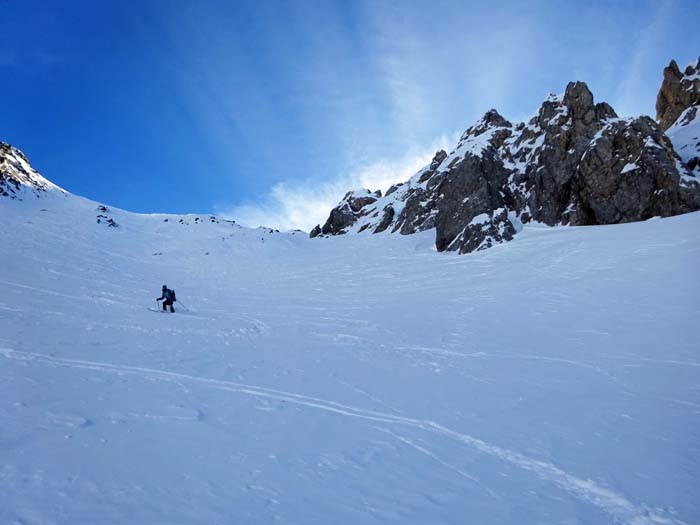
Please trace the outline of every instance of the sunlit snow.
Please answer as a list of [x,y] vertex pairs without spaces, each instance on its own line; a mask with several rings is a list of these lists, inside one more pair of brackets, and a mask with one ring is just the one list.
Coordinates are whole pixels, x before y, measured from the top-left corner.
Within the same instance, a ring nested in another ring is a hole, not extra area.
[[[243,228],[204,216],[137,215],[111,209],[104,213],[119,225],[112,228],[96,221],[96,203],[51,191],[46,197],[0,202],[0,523],[294,523],[651,524],[700,523],[700,358],[698,354],[700,213],[619,226],[542,228],[526,226],[513,242],[467,256],[434,252],[434,231],[408,236],[343,236],[326,239]],[[153,311],[163,283],[177,290],[176,315]]]

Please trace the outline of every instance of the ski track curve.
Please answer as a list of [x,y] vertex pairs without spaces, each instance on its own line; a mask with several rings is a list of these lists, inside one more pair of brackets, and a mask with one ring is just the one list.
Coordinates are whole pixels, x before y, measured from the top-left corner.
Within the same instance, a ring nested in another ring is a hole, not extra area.
[[563,470],[552,463],[536,459],[482,440],[471,435],[458,432],[431,420],[399,416],[344,404],[330,400],[252,385],[150,368],[54,357],[44,354],[0,348],[0,355],[9,360],[29,362],[36,364],[122,374],[129,374],[178,383],[184,381],[196,383],[221,390],[282,401],[358,419],[412,427],[459,442],[482,453],[523,469],[546,481],[551,482],[578,499],[594,505],[615,519],[615,523],[624,523],[630,525],[686,525],[683,521],[661,515],[644,504],[638,505],[612,490],[599,485],[592,480],[580,478]]

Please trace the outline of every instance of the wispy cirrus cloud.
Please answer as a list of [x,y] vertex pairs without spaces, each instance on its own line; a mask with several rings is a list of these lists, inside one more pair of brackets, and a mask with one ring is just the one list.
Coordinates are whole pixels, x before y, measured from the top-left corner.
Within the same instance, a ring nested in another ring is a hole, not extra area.
[[[364,188],[386,190],[391,184],[404,181],[429,162],[437,149],[449,149],[456,141],[456,137],[484,112],[513,96],[509,80],[520,69],[525,69],[537,49],[531,44],[532,26],[521,21],[517,24],[505,23],[493,29],[487,43],[501,48],[500,60],[495,63],[473,50],[483,44],[484,35],[462,31],[466,13],[453,6],[439,19],[422,22],[423,10],[387,3],[360,4],[357,21],[363,34],[361,47],[357,48],[351,34],[331,17],[325,21],[336,29],[323,45],[311,44],[313,59],[295,75],[295,81],[318,102],[309,107],[306,98],[303,112],[298,116],[302,133],[308,134],[311,144],[320,140],[327,146],[319,150],[327,165],[324,173],[314,167],[303,181],[292,175],[272,185],[270,192],[225,209],[225,214],[245,225],[307,230],[325,221],[331,208],[351,189]],[[342,62],[350,69],[341,75],[333,65]],[[448,40],[431,38],[439,30],[451,36]],[[304,35],[314,35],[314,27],[305,27]],[[325,135],[317,136],[321,125]],[[363,71],[372,71],[372,76],[363,75]],[[425,137],[441,137],[432,141]]]
[[421,150],[412,150],[397,159],[383,159],[359,167],[350,173],[342,174],[323,182],[312,180],[292,183],[282,182],[277,184],[259,200],[232,207],[220,213],[243,225],[251,227],[266,226],[281,229],[300,229],[308,232],[314,225],[324,223],[330,211],[349,190],[365,188],[386,191],[392,184],[405,181],[431,161],[436,150],[448,148],[448,144],[454,142],[454,138],[443,136],[433,141],[431,147]]
[[[179,9],[158,15],[176,52],[172,71],[180,72],[178,84],[198,134],[205,138],[212,157],[220,157],[235,199],[214,206],[245,225],[308,229],[325,220],[329,211],[348,190],[360,187],[385,190],[391,183],[405,180],[429,161],[437,146],[430,138],[461,132],[492,107],[514,122],[531,117],[549,92],[562,92],[570,80],[587,80],[598,100],[619,101],[623,115],[640,103],[637,87],[642,76],[647,77],[650,50],[660,45],[669,17],[661,13],[670,5],[645,0],[641,9],[605,5],[527,4],[511,1],[488,5],[435,0],[429,2],[358,1],[353,3],[327,2],[312,10],[293,2],[262,6],[255,2],[192,4],[183,0]],[[212,35],[218,36],[212,49]]]
[[[619,114],[626,117],[644,114],[653,114],[653,102],[660,86],[662,77],[660,65],[667,63],[670,58],[660,57],[664,40],[667,36],[673,22],[672,2],[659,2],[648,11],[649,18],[645,26],[640,29],[634,48],[620,73],[620,80],[615,102],[616,108]],[[642,82],[643,78],[651,76],[656,73],[659,79],[658,84],[646,84]]]

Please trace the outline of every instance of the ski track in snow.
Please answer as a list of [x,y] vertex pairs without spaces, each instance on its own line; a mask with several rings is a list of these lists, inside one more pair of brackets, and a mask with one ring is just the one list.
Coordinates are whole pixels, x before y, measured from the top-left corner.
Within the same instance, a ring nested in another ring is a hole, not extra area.
[[[547,481],[555,484],[570,494],[597,507],[612,517],[618,522],[633,525],[673,524],[680,525],[684,522],[658,514],[644,505],[636,505],[623,496],[588,479],[583,479],[567,472],[554,465],[484,441],[471,435],[458,432],[431,420],[405,417],[352,406],[325,399],[257,386],[149,368],[55,357],[44,354],[19,351],[0,347],[0,354],[7,359],[43,365],[91,370],[100,372],[135,375],[177,383],[188,382],[200,384],[210,388],[239,393],[256,397],[283,401],[348,417],[389,424],[412,427],[456,441],[480,452],[528,471]],[[427,449],[407,439],[394,434],[397,439],[453,469]],[[461,475],[473,480],[472,476],[459,471]]]
[[[628,387],[617,378],[597,366],[582,362],[561,358],[532,355],[526,355],[509,353],[505,354],[488,354],[484,352],[477,352],[465,353],[441,349],[416,346],[407,346],[403,347],[397,347],[397,350],[406,350],[410,352],[424,353],[430,355],[434,355],[442,357],[474,358],[493,359],[512,359],[527,360],[556,363],[563,364],[585,368],[594,371],[619,386],[628,389]],[[476,380],[489,383],[486,380],[474,378]]]
[[[389,429],[381,427],[375,427],[377,429],[390,435],[399,441],[407,445],[421,453],[426,455],[444,467],[455,472],[461,476],[475,483],[480,483],[477,478],[443,460],[433,452],[427,449],[424,445],[420,445],[408,438],[394,432]],[[493,491],[482,485],[483,488],[493,497],[497,497]]]
[[[697,276],[699,214],[607,227],[525,228],[513,242],[467,256],[434,253],[432,232],[406,236],[349,236],[314,240],[224,224],[178,224],[174,216],[144,216],[111,209],[121,228],[107,230],[95,223],[96,203],[73,198],[0,205],[0,260],[0,382],[5,403],[0,405],[0,522],[43,523],[113,522],[170,523],[254,523],[567,523],[645,525],[699,523],[700,429],[700,365],[694,321],[700,314],[700,283]],[[193,311],[172,316],[146,312],[163,281],[173,285]]]

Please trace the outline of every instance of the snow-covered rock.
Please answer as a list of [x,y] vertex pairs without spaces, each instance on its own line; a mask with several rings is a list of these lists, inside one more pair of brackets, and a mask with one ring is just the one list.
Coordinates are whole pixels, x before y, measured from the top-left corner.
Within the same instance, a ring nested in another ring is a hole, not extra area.
[[682,74],[674,60],[664,71],[664,80],[657,99],[657,119],[674,145],[675,150],[680,157],[683,165],[678,167],[682,173],[683,183],[688,186],[697,185],[700,176],[700,57],[695,63],[687,66]]
[[345,229],[357,221],[358,217],[362,215],[363,208],[375,202],[381,196],[381,192],[371,192],[368,190],[355,190],[347,193],[339,205],[333,209],[326,224],[322,228],[318,227],[312,230],[310,237],[314,237],[320,234],[340,234],[345,233]]
[[688,65],[682,73],[674,59],[663,71],[663,82],[657,97],[656,107],[657,119],[665,131],[677,123],[682,114],[690,107],[700,105],[700,58],[694,63]]
[[[700,209],[700,187],[697,176],[681,160],[661,126],[649,117],[620,119],[608,103],[594,103],[593,95],[584,82],[571,82],[562,96],[550,95],[527,123],[512,124],[492,109],[464,133],[452,153],[438,152],[432,162],[406,182],[392,187],[383,198],[372,199],[359,209],[349,209],[348,196],[333,210],[325,226],[314,230],[315,235],[361,232],[379,233],[385,231],[409,234],[435,228],[436,249],[466,253],[487,248],[513,238],[521,223],[537,222],[549,225],[593,225],[623,223],[676,215]],[[484,215],[488,220],[473,220]]]
[[65,194],[65,191],[46,179],[33,169],[25,155],[18,149],[4,142],[0,142],[0,197],[9,197],[13,199],[22,199],[29,196],[39,196],[47,192],[57,192]]

